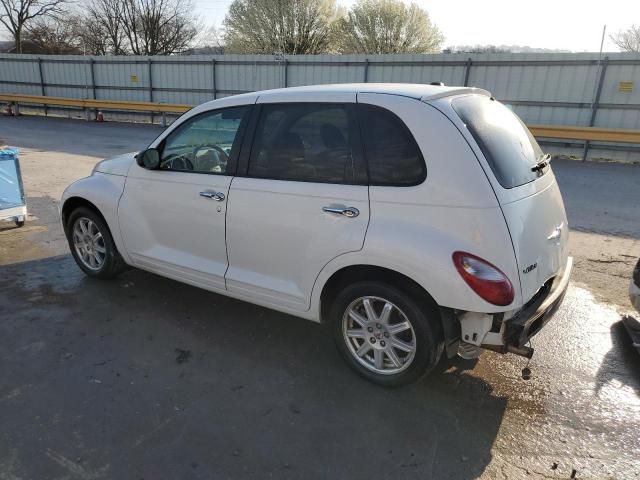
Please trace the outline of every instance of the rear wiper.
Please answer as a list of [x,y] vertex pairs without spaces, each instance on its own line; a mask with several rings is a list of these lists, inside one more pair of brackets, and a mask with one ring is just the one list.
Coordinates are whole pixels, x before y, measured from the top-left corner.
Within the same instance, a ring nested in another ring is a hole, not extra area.
[[551,159],[551,154],[543,154],[539,159],[537,163],[532,167],[531,166],[531,171],[535,172],[543,170],[544,168],[548,166]]

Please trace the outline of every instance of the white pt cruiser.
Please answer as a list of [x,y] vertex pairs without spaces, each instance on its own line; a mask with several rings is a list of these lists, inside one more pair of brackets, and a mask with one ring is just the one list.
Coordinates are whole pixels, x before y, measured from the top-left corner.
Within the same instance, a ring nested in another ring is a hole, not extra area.
[[206,289],[328,325],[345,360],[363,377],[385,386],[409,383],[431,371],[442,355],[476,357],[482,348],[531,357],[528,341],[550,318],[567,290],[572,263],[567,254],[568,227],[562,198],[547,157],[518,116],[482,89],[406,84],[347,84],[280,89],[234,96],[205,103],[185,113],[143,151],[99,162],[91,175],[70,185],[62,195],[61,216],[72,254],[81,269],[90,277],[111,278],[128,265]]

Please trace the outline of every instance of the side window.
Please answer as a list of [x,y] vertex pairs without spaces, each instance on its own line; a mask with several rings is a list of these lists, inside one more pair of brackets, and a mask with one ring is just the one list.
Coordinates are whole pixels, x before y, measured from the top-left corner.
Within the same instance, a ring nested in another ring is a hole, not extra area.
[[160,169],[224,175],[234,173],[228,171],[230,164],[229,160],[235,154],[234,145],[238,145],[237,138],[242,120],[248,107],[234,107],[205,113],[188,120],[174,131],[164,140],[161,154]]
[[309,103],[307,104],[269,104],[263,105],[254,140],[248,172],[248,176],[284,180],[329,183],[352,183],[354,178],[350,117],[347,107],[343,105]]
[[426,167],[419,148],[409,129],[397,115],[383,108],[371,105],[359,104],[358,108],[365,155],[368,163],[369,173],[369,184],[374,185],[405,186],[416,185],[424,181],[426,174]]

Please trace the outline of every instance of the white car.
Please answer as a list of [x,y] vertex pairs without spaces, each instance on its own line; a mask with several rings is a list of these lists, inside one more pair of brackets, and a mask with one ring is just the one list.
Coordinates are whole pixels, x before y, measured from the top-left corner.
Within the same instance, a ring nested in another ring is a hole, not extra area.
[[202,104],[180,117],[144,151],[99,162],[91,176],[68,186],[61,200],[61,216],[73,256],[87,276],[110,278],[129,265],[209,290],[331,326],[339,351],[354,369],[368,379],[386,386],[411,383],[431,370],[442,355],[478,356],[480,348],[532,356],[528,341],[547,322],[567,290],[572,263],[567,253],[568,227],[561,194],[548,161],[530,132],[513,112],[480,89],[408,84],[344,84],[281,89],[233,96]]
[[640,313],[640,258],[638,261],[634,269],[631,280],[629,290],[630,300],[635,309]]

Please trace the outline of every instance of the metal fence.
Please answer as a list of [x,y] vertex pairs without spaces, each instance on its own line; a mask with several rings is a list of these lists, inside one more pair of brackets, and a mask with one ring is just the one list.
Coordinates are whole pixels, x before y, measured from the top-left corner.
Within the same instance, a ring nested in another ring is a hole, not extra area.
[[[119,57],[0,55],[0,93],[42,95],[89,99],[195,104],[230,95],[256,90],[314,84],[354,82],[400,82],[423,83],[441,81],[448,85],[464,85],[482,87],[492,92],[495,97],[512,106],[526,123],[632,129],[640,129],[640,54],[614,53],[606,54],[580,53],[576,54],[502,54],[372,55],[303,55],[282,57],[226,55],[145,57],[133,56]],[[600,144],[592,143],[589,156],[640,161],[640,147],[627,144]],[[582,155],[584,143],[544,142],[562,149],[563,153]],[[120,114],[120,118],[148,119],[149,115]]]

